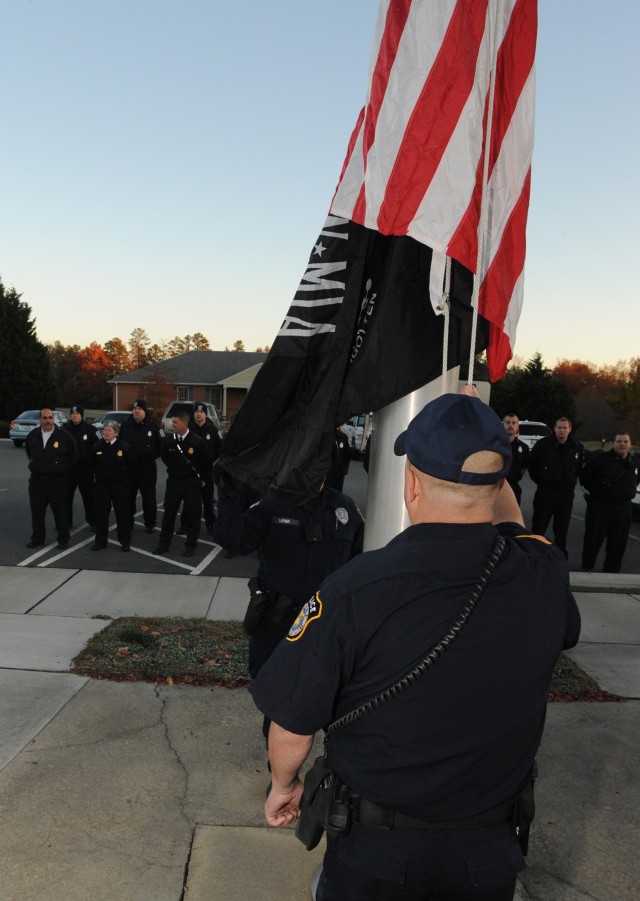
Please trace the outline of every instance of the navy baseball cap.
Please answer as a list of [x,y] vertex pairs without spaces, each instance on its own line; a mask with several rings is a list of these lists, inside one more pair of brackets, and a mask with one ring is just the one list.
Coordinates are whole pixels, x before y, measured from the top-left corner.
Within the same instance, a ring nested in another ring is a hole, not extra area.
[[[495,412],[486,404],[477,398],[456,394],[445,394],[427,404],[413,419],[406,430],[399,435],[394,444],[394,453],[399,456],[406,454],[410,462],[419,470],[439,480],[470,485],[487,485],[496,484],[507,475],[511,465],[512,457],[511,444],[503,424]],[[468,457],[481,451],[490,451],[503,455],[503,468],[495,472],[480,472],[463,471],[463,466]]]

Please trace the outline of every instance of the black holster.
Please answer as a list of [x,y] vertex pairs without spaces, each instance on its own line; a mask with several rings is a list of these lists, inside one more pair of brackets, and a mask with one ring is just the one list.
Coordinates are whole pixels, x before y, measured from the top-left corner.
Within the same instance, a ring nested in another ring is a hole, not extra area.
[[311,769],[307,772],[304,782],[304,790],[300,805],[300,814],[296,829],[296,836],[309,851],[316,847],[325,831],[332,837],[340,837],[348,835],[351,827],[351,793],[349,788],[341,782],[327,766],[325,756],[316,758]]
[[334,774],[326,765],[326,757],[318,757],[304,778],[304,789],[300,804],[300,814],[296,827],[296,836],[305,846],[308,851],[314,849],[320,841],[327,825],[333,789]]

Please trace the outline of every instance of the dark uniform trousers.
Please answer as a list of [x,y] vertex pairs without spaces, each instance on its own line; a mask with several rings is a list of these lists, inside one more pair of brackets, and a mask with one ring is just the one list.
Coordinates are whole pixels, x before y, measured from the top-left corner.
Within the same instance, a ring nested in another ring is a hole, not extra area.
[[343,838],[327,838],[327,848],[316,896],[317,901],[419,901],[512,901],[515,889],[517,874],[525,865],[521,850],[509,823],[481,829],[449,830],[437,832],[410,828],[379,829],[353,824],[349,835]]
[[194,475],[190,475],[184,478],[167,477],[164,505],[164,512],[159,540],[159,546],[165,549],[169,548],[174,531],[175,522],[181,503],[184,503],[182,517],[186,531],[186,537],[185,546],[190,547],[195,547],[200,533],[200,522],[202,507],[200,479]]
[[130,474],[130,490],[131,526],[133,527],[136,508],[136,500],[138,491],[140,492],[144,525],[148,528],[152,528],[156,526],[157,512],[156,487],[157,481],[157,466],[155,460],[137,461]]
[[95,492],[93,472],[89,461],[83,461],[76,464],[72,469],[70,473],[69,494],[69,525],[73,526],[73,504],[76,488],[78,489],[82,499],[84,508],[86,522],[92,527],[95,525]]
[[47,505],[51,506],[57,533],[58,543],[66,543],[70,538],[69,523],[69,473],[57,475],[31,474],[29,481],[29,496],[32,520],[32,529],[31,542],[38,544],[45,543],[45,518]]
[[[214,493],[213,464],[204,470],[201,474],[204,480],[201,484],[201,512],[204,518],[206,527],[209,532],[212,528],[215,520],[214,501]],[[185,510],[184,505],[180,517],[180,527],[181,531],[187,531],[187,526],[185,516]]]
[[568,532],[573,505],[574,493],[573,489],[567,490],[557,490],[538,485],[533,502],[532,532],[543,536],[553,516],[554,543],[567,555],[566,546]]
[[632,521],[631,502],[618,503],[604,501],[589,497],[587,503],[582,558],[582,570],[592,571],[602,544],[606,537],[606,546],[603,572],[616,573],[620,572],[623,557],[625,552]]
[[118,542],[127,547],[131,542],[130,511],[130,489],[128,479],[104,482],[97,481],[95,487],[96,512],[95,529],[95,544],[106,547],[108,536],[108,527],[110,510],[113,505],[116,522]]

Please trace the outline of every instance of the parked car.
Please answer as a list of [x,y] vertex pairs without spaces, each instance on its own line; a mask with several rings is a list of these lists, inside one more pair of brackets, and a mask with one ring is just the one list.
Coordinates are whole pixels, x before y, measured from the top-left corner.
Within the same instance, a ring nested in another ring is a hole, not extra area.
[[373,413],[353,416],[342,425],[342,430],[347,436],[354,455],[360,455],[364,453],[372,431],[373,425]]
[[111,411],[104,414],[97,420],[93,421],[92,426],[94,428],[97,441],[103,437],[103,428],[106,421],[111,420],[116,421],[120,426],[131,416],[131,410],[127,411]]
[[551,430],[545,423],[541,422],[525,420],[520,420],[518,438],[531,449],[539,439],[550,436],[554,433]]
[[205,403],[208,418],[211,419],[220,434],[221,428],[218,412],[213,404],[200,401],[172,401],[166,408],[162,420],[162,427],[166,433],[173,433],[173,428],[171,420],[173,413],[176,408],[181,409],[188,408],[192,414],[195,403]]
[[[27,436],[32,430],[40,425],[40,410],[28,410],[23,412],[10,423],[10,429],[9,436],[16,447],[22,447]],[[53,412],[55,425],[60,427],[67,421],[67,417],[62,411],[54,410]]]

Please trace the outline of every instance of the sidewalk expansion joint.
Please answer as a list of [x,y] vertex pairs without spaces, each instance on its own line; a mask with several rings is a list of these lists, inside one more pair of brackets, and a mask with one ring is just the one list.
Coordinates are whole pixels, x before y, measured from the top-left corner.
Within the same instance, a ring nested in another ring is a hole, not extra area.
[[189,873],[191,861],[197,826],[193,826],[188,850],[184,868],[182,890],[179,901],[185,901],[186,895],[188,891],[188,887]]

